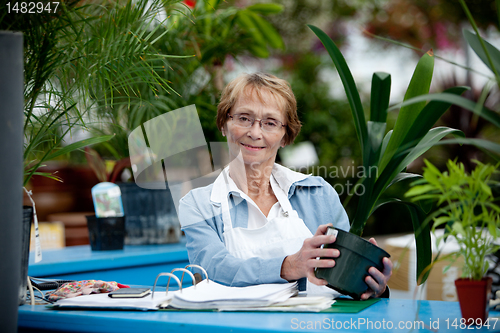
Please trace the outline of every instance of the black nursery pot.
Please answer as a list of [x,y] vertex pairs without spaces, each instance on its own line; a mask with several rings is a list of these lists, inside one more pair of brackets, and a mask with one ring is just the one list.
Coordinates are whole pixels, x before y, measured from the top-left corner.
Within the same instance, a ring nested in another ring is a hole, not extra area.
[[329,226],[329,235],[334,230],[338,231],[336,241],[332,244],[325,244],[323,248],[332,248],[340,250],[340,256],[335,259],[336,263],[334,267],[330,268],[317,268],[315,273],[316,277],[324,279],[328,282],[329,287],[343,294],[348,295],[356,299],[360,299],[360,296],[369,288],[365,282],[365,278],[368,274],[368,269],[375,266],[378,270],[383,271],[383,257],[391,257],[387,252],[356,235]]
[[125,216],[117,217],[105,217],[99,218],[94,215],[86,216],[90,242],[92,251],[120,250],[123,249],[125,233]]
[[33,218],[33,207],[29,206],[23,206],[22,238],[21,243],[22,248],[21,253],[21,276],[19,294],[19,305],[22,305],[26,303],[27,285],[27,281],[29,260],[30,242],[31,230],[31,226]]

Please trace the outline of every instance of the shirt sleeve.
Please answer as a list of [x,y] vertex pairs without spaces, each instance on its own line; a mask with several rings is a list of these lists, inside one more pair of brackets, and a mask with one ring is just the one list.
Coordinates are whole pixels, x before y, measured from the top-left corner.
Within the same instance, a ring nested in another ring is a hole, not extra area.
[[334,227],[345,231],[349,231],[350,225],[348,216],[340,201],[339,196],[333,187],[322,178],[312,176],[308,179],[309,185],[304,186],[299,182],[297,187],[293,189],[293,193],[290,199],[291,204],[297,211],[310,231],[314,234],[319,226],[323,224],[332,223]]
[[328,213],[331,217],[333,225],[337,228],[347,232],[349,231],[350,227],[349,219],[347,213],[344,208],[340,201],[339,195],[331,185],[322,178],[326,193],[325,199],[328,201],[325,206],[328,208]]
[[264,259],[256,257],[244,260],[233,256],[228,252],[223,241],[223,230],[218,229],[215,216],[206,218],[211,214],[203,214],[202,209],[207,207],[200,207],[191,192],[181,199],[179,206],[179,218],[185,234],[187,242],[186,244],[190,263],[199,265],[206,269],[209,278],[215,281],[226,285],[239,287],[258,284],[273,283],[284,283],[289,282],[280,277],[281,271],[281,267],[285,256],[268,259]]

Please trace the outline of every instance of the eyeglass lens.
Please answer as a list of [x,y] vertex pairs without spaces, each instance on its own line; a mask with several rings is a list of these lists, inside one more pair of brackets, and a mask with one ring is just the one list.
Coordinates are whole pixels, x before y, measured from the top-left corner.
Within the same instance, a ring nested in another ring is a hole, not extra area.
[[[260,121],[260,125],[263,130],[270,132],[279,130],[282,126],[281,122],[273,119],[263,119],[261,120]],[[236,125],[246,128],[253,126],[255,119],[247,116],[245,115],[239,115],[237,114],[232,117],[235,121]]]

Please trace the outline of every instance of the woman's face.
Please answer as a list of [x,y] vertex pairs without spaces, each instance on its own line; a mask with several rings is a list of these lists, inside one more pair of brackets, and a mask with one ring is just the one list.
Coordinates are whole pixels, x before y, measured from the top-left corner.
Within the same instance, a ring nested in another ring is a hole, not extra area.
[[[250,128],[243,128],[235,125],[235,121],[229,116],[225,126],[225,134],[227,138],[230,153],[232,158],[237,157],[241,151],[244,163],[251,166],[262,167],[272,166],[279,148],[284,145],[285,128],[283,127],[274,132],[267,132],[261,129],[259,121],[256,120]],[[269,92],[263,91],[262,94],[263,100],[262,102],[254,91],[251,95],[245,93],[240,96],[231,110],[230,115],[234,117],[236,115],[243,115],[255,119],[273,119],[285,124],[285,116],[284,112],[280,110],[279,106],[275,99]]]

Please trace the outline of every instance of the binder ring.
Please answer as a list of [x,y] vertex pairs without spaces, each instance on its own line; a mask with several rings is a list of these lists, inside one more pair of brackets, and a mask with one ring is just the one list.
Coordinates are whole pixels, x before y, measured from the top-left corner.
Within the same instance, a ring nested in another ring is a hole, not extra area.
[[168,293],[170,278],[173,277],[177,282],[179,286],[180,292],[182,292],[182,285],[177,277],[172,273],[161,273],[157,275],[153,288],[152,296],[152,300],[154,298],[154,294],[157,282],[159,277],[162,276],[169,276],[169,279],[167,285],[166,291],[166,295],[168,295]]
[[[206,271],[203,267],[202,267],[198,265],[194,264],[190,264],[190,265],[185,266],[185,270],[186,269],[190,267],[194,267],[200,269],[204,274],[208,284],[209,280],[208,275]],[[183,277],[184,273],[183,274],[181,278],[181,282],[182,281],[182,277]]]
[[[180,281],[181,285],[182,284],[184,276],[184,275],[186,272],[191,276],[193,285],[196,290],[196,283],[194,275],[188,270],[184,268],[176,268],[171,271],[171,273],[172,273],[176,271],[183,271]],[[169,281],[167,285],[167,290],[169,285],[170,280],[169,278]]]

